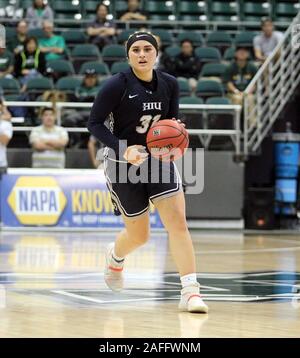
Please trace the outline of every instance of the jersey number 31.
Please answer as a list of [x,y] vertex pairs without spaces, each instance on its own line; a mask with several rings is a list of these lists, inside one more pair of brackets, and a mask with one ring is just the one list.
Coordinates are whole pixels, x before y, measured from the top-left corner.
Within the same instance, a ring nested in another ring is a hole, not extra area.
[[151,123],[151,125],[159,120],[161,116],[161,114],[159,114],[154,116],[150,115],[143,115],[140,119],[140,123],[141,125],[136,127],[136,131],[141,134],[143,134],[147,132]]

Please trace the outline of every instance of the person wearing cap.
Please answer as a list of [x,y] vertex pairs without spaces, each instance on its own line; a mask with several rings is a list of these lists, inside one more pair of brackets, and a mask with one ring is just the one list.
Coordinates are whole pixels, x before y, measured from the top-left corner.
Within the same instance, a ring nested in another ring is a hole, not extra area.
[[241,105],[243,102],[244,89],[245,90],[257,71],[256,67],[253,63],[249,61],[249,49],[246,47],[237,47],[235,52],[235,56],[234,60],[226,69],[223,75],[223,81],[225,85],[228,92],[228,96],[232,103]]
[[80,102],[93,102],[99,90],[99,83],[97,74],[95,70],[93,69],[86,69],[84,73],[84,76],[81,84],[75,91],[76,96]]
[[[88,128],[92,135],[107,146],[104,158],[104,168],[107,184],[116,214],[122,215],[125,227],[121,232],[117,234],[116,241],[107,246],[104,279],[109,288],[115,291],[121,291],[123,287],[123,272],[125,257],[149,240],[150,231],[149,200],[155,206],[168,233],[171,250],[180,275],[182,287],[179,309],[184,311],[206,313],[208,308],[199,294],[200,289],[197,280],[193,245],[187,225],[185,214],[185,200],[180,176],[174,162],[162,162],[150,156],[146,146],[146,139],[147,133],[152,125],[161,119],[169,118],[175,120],[178,116],[179,90],[176,78],[166,73],[154,69],[155,63],[158,53],[158,44],[153,34],[146,32],[136,32],[129,37],[125,46],[130,68],[111,77],[101,88],[94,102],[88,123]],[[106,118],[110,118],[109,129],[104,124]]]

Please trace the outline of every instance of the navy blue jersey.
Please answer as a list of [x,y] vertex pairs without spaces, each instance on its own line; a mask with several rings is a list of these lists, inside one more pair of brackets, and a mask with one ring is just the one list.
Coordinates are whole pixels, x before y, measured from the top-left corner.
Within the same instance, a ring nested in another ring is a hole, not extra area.
[[[154,71],[153,79],[151,83],[143,82],[136,77],[131,69],[112,76],[100,90],[94,102],[88,123],[88,129],[95,137],[109,147],[113,149],[118,153],[119,148],[123,154],[127,147],[119,141],[127,139],[127,146],[138,144],[146,146],[146,136],[149,129],[154,122],[162,119],[177,118],[178,114],[178,103],[179,91],[176,78],[170,75],[157,70]],[[106,128],[104,123],[108,116],[110,120],[110,129]]]

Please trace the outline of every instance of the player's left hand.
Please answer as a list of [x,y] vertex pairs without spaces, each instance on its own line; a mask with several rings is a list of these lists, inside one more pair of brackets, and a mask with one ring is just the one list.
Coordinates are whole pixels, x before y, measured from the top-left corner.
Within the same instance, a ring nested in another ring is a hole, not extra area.
[[175,120],[178,122],[184,127],[185,127],[185,124],[179,119],[177,119],[174,117],[170,119]]

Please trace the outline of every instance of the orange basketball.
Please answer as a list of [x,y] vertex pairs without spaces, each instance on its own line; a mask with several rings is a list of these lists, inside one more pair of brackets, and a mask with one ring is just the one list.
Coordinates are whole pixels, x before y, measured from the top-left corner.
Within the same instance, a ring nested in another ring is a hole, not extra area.
[[154,123],[150,128],[147,134],[146,143],[147,141],[147,147],[152,156],[163,161],[171,161],[176,160],[183,156],[187,147],[189,143],[189,137],[187,132],[183,125],[178,122],[179,121],[169,119],[165,119]]

